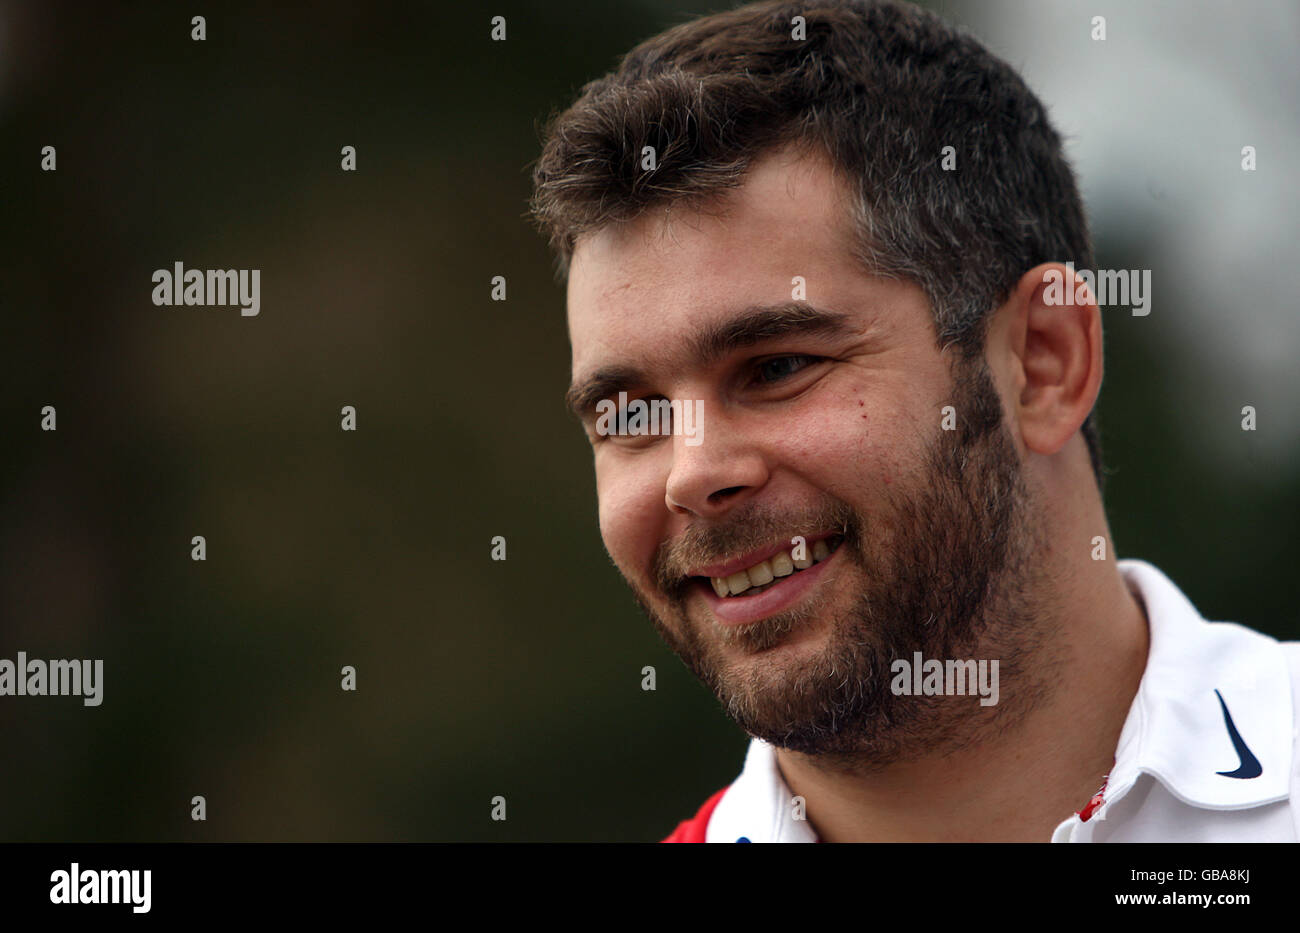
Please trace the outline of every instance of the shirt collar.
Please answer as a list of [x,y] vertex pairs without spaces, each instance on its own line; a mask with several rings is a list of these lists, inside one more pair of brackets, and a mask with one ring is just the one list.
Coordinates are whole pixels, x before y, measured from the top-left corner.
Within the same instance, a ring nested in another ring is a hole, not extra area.
[[1149,562],[1125,559],[1117,564],[1129,587],[1144,602],[1150,633],[1149,654],[1137,695],[1123,726],[1108,787],[1114,788],[1116,799],[1144,772],[1152,775],[1185,804],[1212,809],[1237,809],[1274,802],[1288,797],[1293,746],[1293,714],[1289,670],[1277,640],[1234,623],[1206,621],[1173,582]]
[[[1137,695],[1122,728],[1106,796],[1110,803],[1122,796],[1142,772],[1151,774],[1186,804],[1213,809],[1238,809],[1287,799],[1291,767],[1293,721],[1290,674],[1278,642],[1272,638],[1234,623],[1207,622],[1172,581],[1153,565],[1141,560],[1121,560],[1117,566],[1129,586],[1144,604],[1150,632],[1149,654]],[[752,738],[741,773],[714,810],[706,834],[707,842],[816,842],[811,823],[795,818],[796,806],[777,766],[774,746]],[[1248,756],[1239,753],[1228,723],[1229,717],[1239,740],[1259,764],[1259,774],[1251,778]]]
[[797,818],[796,803],[781,775],[776,759],[774,746],[755,738],[751,740],[741,774],[730,786],[712,813],[706,833],[706,842],[750,842],[757,843],[780,842],[817,842],[817,837],[809,822]]

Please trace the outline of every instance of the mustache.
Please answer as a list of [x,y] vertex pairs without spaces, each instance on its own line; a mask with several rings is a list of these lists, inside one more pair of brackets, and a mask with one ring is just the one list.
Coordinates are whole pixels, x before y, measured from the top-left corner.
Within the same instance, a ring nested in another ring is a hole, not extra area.
[[677,537],[661,543],[652,559],[651,576],[660,591],[676,601],[683,597],[691,581],[690,568],[722,562],[780,541],[789,541],[797,535],[808,535],[830,530],[843,536],[845,545],[856,548],[862,536],[862,518],[849,504],[828,494],[814,505],[797,509],[779,508],[754,503],[727,514],[725,522],[702,522],[692,525]]

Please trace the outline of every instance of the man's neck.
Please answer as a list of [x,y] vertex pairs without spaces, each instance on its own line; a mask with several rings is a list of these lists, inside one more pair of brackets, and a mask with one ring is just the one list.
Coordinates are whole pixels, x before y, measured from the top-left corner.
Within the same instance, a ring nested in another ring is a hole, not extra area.
[[1111,769],[1118,740],[1145,668],[1149,637],[1144,610],[1111,561],[1099,562],[1084,579],[1077,578],[1058,604],[1071,607],[1060,621],[1059,677],[1043,699],[1006,731],[988,730],[993,737],[950,753],[926,755],[876,771],[855,773],[825,767],[814,757],[777,749],[777,762],[791,794],[805,798],[807,817],[823,841],[1048,841],[1056,825],[1084,807]]

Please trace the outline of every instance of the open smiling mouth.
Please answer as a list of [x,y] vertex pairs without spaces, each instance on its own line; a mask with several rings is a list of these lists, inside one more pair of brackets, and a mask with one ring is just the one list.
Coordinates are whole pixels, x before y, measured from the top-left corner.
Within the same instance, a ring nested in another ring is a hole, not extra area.
[[799,558],[794,557],[795,547],[777,553],[748,567],[724,577],[697,577],[698,581],[707,582],[719,598],[753,597],[781,583],[785,578],[797,575],[829,558],[842,543],[843,537],[838,534],[806,545],[802,548],[803,556]]

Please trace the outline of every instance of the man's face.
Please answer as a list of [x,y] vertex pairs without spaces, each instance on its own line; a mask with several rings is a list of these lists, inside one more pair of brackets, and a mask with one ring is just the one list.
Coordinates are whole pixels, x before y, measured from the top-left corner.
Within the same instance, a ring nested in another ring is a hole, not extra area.
[[[1019,458],[1003,425],[999,397],[979,368],[954,370],[938,348],[929,304],[919,286],[868,276],[852,255],[843,193],[822,161],[779,151],[756,162],[743,186],[728,194],[722,213],[658,209],[580,240],[570,267],[568,304],[574,386],[594,398],[700,400],[703,413],[697,446],[682,434],[647,437],[596,436],[594,411],[584,419],[594,447],[601,534],[610,555],[665,640],[751,734],[806,753],[865,755],[881,764],[948,735],[971,709],[938,705],[943,698],[894,697],[889,690],[890,662],[921,649],[927,658],[1001,657],[1004,679],[1024,642],[1012,583],[1023,577]],[[795,536],[803,537],[812,566],[799,567]],[[941,430],[946,405],[954,406],[957,431]],[[806,300],[791,300],[796,276],[806,283]],[[1000,622],[986,624],[995,603]]]

